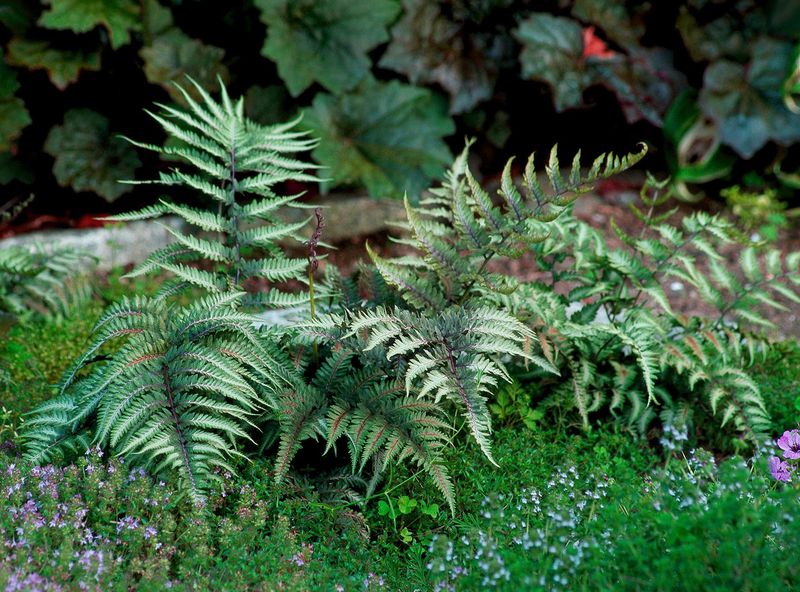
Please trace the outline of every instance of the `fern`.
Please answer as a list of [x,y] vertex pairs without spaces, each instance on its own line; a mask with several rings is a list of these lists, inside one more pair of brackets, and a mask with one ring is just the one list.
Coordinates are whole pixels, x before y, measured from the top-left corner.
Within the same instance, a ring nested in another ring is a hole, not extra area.
[[[552,222],[550,237],[533,248],[537,263],[552,276],[551,286],[525,287],[497,301],[530,322],[540,335],[542,349],[560,357],[559,369],[575,383],[572,395],[583,425],[588,427],[590,412],[602,410],[607,402],[609,410],[643,433],[651,420],[658,416],[644,403],[656,402],[671,407],[688,403],[697,413],[715,416],[721,428],[731,427],[751,444],[760,441],[769,430],[769,419],[759,390],[747,374],[747,367],[767,350],[765,344],[747,331],[749,326],[769,326],[757,306],[785,307],[781,300],[798,303],[800,279],[800,254],[791,254],[784,259],[774,249],[760,253],[757,245],[751,245],[732,224],[720,217],[698,212],[685,216],[677,227],[665,222],[673,211],[659,212],[670,196],[661,192],[666,186],[651,179],[641,194],[646,212],[634,205],[634,213],[644,222],[640,236],[630,236],[616,228],[624,248],[610,250],[598,232],[569,217]],[[703,318],[686,318],[672,310],[663,283],[678,279],[696,292],[716,314]],[[739,274],[728,269],[719,247],[742,243]],[[572,285],[565,297],[553,294],[552,290],[565,281]],[[701,256],[712,272],[707,276],[697,268]],[[559,387],[553,395],[565,402],[571,395]],[[568,311],[572,302],[583,301],[577,310]]]
[[73,249],[47,249],[42,246],[38,246],[31,250],[21,247],[13,247],[0,250],[0,310],[19,315],[24,314],[45,314],[59,316],[67,316],[91,297],[91,288],[87,279],[89,271],[93,268],[95,260],[89,253]]
[[280,439],[276,462],[276,480],[281,481],[289,470],[292,459],[300,449],[303,441],[310,439],[326,442],[326,453],[337,450],[340,440],[345,439],[352,474],[359,475],[373,461],[377,475],[391,463],[408,461],[424,470],[455,512],[454,488],[439,450],[449,442],[450,427],[438,404],[408,395],[403,383],[390,378],[386,369],[372,363],[369,353],[359,355],[357,340],[345,338],[344,343],[330,351],[307,383],[285,390],[281,399],[279,423]]
[[372,260],[387,282],[397,287],[408,304],[415,309],[437,310],[452,304],[462,304],[471,298],[480,296],[484,290],[501,291],[513,288],[514,280],[489,272],[489,261],[499,257],[519,257],[527,248],[547,240],[551,222],[563,214],[579,195],[591,189],[596,182],[632,166],[646,154],[645,147],[638,153],[620,157],[611,154],[599,156],[587,172],[581,173],[580,152],[574,157],[569,175],[566,179],[561,175],[556,146],[552,149],[545,171],[549,185],[548,192],[542,187],[531,155],[524,170],[522,192],[513,182],[511,160],[503,172],[498,204],[483,190],[467,167],[468,145],[448,172],[441,188],[431,189],[429,198],[423,199],[419,207],[414,207],[406,200],[407,223],[400,225],[411,237],[399,241],[414,248],[420,255],[387,260],[368,249]]
[[[249,438],[248,431],[257,412],[275,402],[275,394],[286,378],[272,369],[279,366],[251,329],[253,318],[235,310],[243,294],[212,295],[180,310],[161,301],[135,297],[113,305],[97,322],[89,349],[65,374],[59,386],[59,397],[38,407],[27,422],[24,437],[27,458],[38,463],[64,453],[64,447],[88,446],[89,440],[156,472],[173,471],[193,496],[201,499],[210,482],[218,478],[213,469],[218,466],[235,473],[231,458],[241,456],[240,443]],[[97,362],[97,354],[116,341],[118,349],[111,358]],[[85,378],[75,379],[86,368],[89,372]]]
[[[162,104],[160,114],[148,112],[177,144],[165,147],[128,140],[134,145],[157,153],[179,163],[170,172],[162,172],[157,180],[128,182],[187,188],[211,200],[216,210],[204,210],[163,200],[139,211],[105,218],[112,221],[128,221],[159,217],[166,214],[178,216],[198,231],[187,233],[164,227],[176,238],[174,243],[153,253],[127,276],[131,277],[159,270],[170,272],[176,279],[164,288],[161,294],[173,293],[187,286],[195,286],[211,294],[244,289],[249,280],[262,279],[273,285],[290,280],[302,280],[306,265],[305,259],[286,257],[276,244],[294,237],[307,221],[288,223],[280,222],[275,213],[284,207],[302,207],[297,201],[299,195],[280,195],[277,187],[286,182],[312,182],[318,178],[302,171],[315,167],[296,158],[296,154],[313,148],[316,144],[305,132],[295,131],[299,121],[264,127],[244,117],[244,99],[233,102],[222,84],[220,102],[215,101],[200,85],[189,79],[198,100],[182,87],[177,87],[189,108],[185,111]],[[265,292],[249,294],[243,305],[292,306],[307,299],[304,295],[292,295],[273,287]]]

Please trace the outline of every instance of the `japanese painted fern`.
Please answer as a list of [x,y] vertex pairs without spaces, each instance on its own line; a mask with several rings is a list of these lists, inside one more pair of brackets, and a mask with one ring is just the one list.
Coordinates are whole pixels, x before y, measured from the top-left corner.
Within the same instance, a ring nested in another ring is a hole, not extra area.
[[527,163],[522,194],[513,181],[510,162],[504,171],[498,204],[481,188],[466,166],[466,148],[448,173],[445,182],[415,209],[406,199],[407,223],[402,227],[411,235],[397,240],[416,249],[419,255],[387,260],[368,250],[376,267],[387,282],[396,287],[407,306],[366,310],[353,309],[300,324],[309,337],[328,344],[339,342],[343,336],[359,340],[353,349],[368,352],[379,348],[383,356],[395,362],[395,372],[402,378],[408,395],[460,412],[484,454],[494,463],[490,445],[491,421],[487,401],[495,392],[499,381],[510,380],[506,365],[513,360],[534,364],[545,372],[558,373],[550,361],[534,352],[535,333],[505,309],[498,308],[484,293],[513,289],[513,280],[488,271],[491,259],[519,255],[525,248],[546,240],[549,226],[582,192],[588,191],[596,180],[613,175],[637,162],[646,151],[620,158],[612,155],[601,155],[587,172],[581,173],[579,154],[574,158],[568,180],[562,177],[556,150],[552,150],[546,172],[550,187],[546,192],[537,179],[532,156]]
[[161,104],[162,113],[149,113],[178,144],[160,146],[129,140],[132,144],[177,160],[179,164],[168,172],[162,172],[157,180],[128,182],[187,188],[211,200],[215,208],[207,210],[182,205],[165,200],[136,212],[109,217],[113,221],[127,221],[158,217],[167,214],[177,215],[197,231],[183,232],[164,227],[177,239],[174,243],[153,253],[128,276],[134,276],[160,269],[174,274],[175,280],[164,285],[161,294],[170,294],[191,284],[211,293],[242,289],[248,280],[261,279],[269,281],[274,287],[265,292],[250,291],[244,303],[280,307],[304,301],[308,297],[281,291],[273,285],[291,279],[302,280],[306,264],[304,259],[287,257],[277,243],[294,237],[307,221],[288,224],[279,221],[275,214],[282,207],[299,207],[297,194],[283,195],[278,191],[282,183],[316,181],[316,177],[305,172],[315,166],[294,157],[317,145],[305,132],[295,131],[298,120],[271,126],[262,126],[244,117],[244,100],[232,101],[221,84],[221,102],[215,101],[203,88],[189,79],[201,101],[195,101],[185,89],[177,86],[188,106],[187,111]]
[[[69,452],[82,451],[93,442],[156,472],[173,472],[193,496],[200,499],[211,481],[218,478],[215,468],[235,473],[230,459],[241,455],[241,442],[248,439],[253,417],[269,405],[285,378],[271,369],[280,367],[252,330],[253,318],[235,310],[244,294],[211,295],[185,308],[173,307],[160,300],[135,297],[111,306],[97,322],[88,351],[64,374],[56,398],[38,407],[26,423],[24,438],[27,458],[40,463]],[[111,355],[97,355],[107,353],[111,345],[117,350]]]

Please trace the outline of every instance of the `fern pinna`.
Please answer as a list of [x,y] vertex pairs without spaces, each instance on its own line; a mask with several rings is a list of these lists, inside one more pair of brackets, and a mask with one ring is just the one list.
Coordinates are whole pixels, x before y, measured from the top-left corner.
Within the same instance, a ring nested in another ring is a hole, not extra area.
[[[272,403],[285,378],[272,369],[280,367],[253,331],[253,318],[235,310],[244,295],[240,293],[209,296],[184,309],[168,305],[164,301],[135,297],[111,306],[97,322],[92,343],[83,356],[65,374],[59,386],[60,395],[36,409],[28,421],[24,437],[27,458],[38,463],[72,450],[79,450],[92,441],[157,472],[173,471],[192,495],[199,499],[217,476],[215,468],[235,472],[229,459],[241,456],[240,443],[247,438],[254,416]],[[111,357],[99,356],[112,342],[118,347]],[[77,378],[85,368],[89,375]]]
[[[176,215],[206,235],[176,231],[164,226],[176,239],[176,243],[154,252],[127,276],[134,276],[160,269],[172,273],[176,278],[161,289],[165,295],[191,285],[212,293],[243,289],[247,280],[261,278],[274,284],[293,279],[302,281],[306,265],[305,259],[287,257],[277,243],[292,238],[308,222],[283,223],[275,215],[281,207],[299,207],[298,194],[280,195],[277,188],[284,182],[315,182],[317,177],[302,171],[315,167],[292,156],[309,150],[317,144],[306,133],[296,129],[299,120],[272,126],[263,126],[245,118],[243,97],[234,103],[221,84],[221,102],[216,101],[190,79],[201,100],[197,101],[182,87],[177,87],[188,106],[187,111],[161,104],[162,114],[149,113],[178,145],[160,146],[129,140],[134,145],[156,152],[180,163],[169,172],[159,174],[158,180],[129,182],[185,187],[211,199],[216,210],[204,210],[162,200],[159,204],[134,212],[106,218],[112,221],[127,221],[157,217],[167,214]],[[307,296],[288,293],[274,287],[266,292],[250,293],[243,303],[274,307],[287,306],[307,300]],[[198,267],[199,261],[211,265],[213,270]]]
[[407,393],[404,385],[395,378],[392,366],[372,356],[370,352],[358,353],[358,340],[344,336],[342,329],[328,322],[317,325],[316,333],[332,331],[339,344],[321,354],[325,358],[311,372],[310,379],[285,389],[280,396],[279,434],[275,473],[278,483],[284,478],[294,457],[307,439],[324,441],[326,454],[339,451],[344,443],[353,474],[361,474],[368,466],[379,474],[391,463],[410,462],[425,471],[449,503],[451,510],[455,511],[454,489],[441,454],[442,447],[448,444],[452,429],[441,407],[433,402],[422,400]]
[[396,240],[414,248],[419,255],[386,260],[368,248],[371,258],[386,280],[397,287],[408,304],[415,309],[436,310],[448,305],[464,303],[471,298],[480,296],[486,288],[493,291],[514,287],[508,285],[510,278],[491,273],[488,266],[491,260],[502,257],[518,258],[528,248],[545,240],[549,233],[549,223],[559,217],[581,194],[590,190],[597,181],[616,174],[632,166],[646,155],[646,149],[623,157],[601,154],[586,173],[581,172],[580,152],[575,155],[568,178],[562,176],[556,147],[551,151],[546,170],[549,187],[545,190],[539,180],[532,155],[525,166],[521,193],[512,176],[512,160],[503,171],[498,203],[481,187],[467,166],[468,145],[447,173],[442,186],[431,190],[418,207],[412,207],[406,199],[407,222],[401,226],[411,237]]

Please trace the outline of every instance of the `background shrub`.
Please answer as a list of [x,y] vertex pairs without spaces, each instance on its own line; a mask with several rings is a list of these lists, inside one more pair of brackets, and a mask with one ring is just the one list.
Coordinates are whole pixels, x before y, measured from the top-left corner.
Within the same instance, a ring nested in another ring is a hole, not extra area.
[[[376,1],[247,0],[236,3],[170,0],[100,2],[51,0],[41,3],[5,0],[0,5],[0,113],[0,183],[12,183],[14,194],[22,198],[33,192],[43,203],[37,208],[57,212],[124,210],[142,203],[129,187],[112,183],[159,158],[121,142],[116,134],[151,137],[158,132],[140,111],[141,105],[184,100],[171,84],[189,75],[210,91],[221,77],[235,95],[246,95],[247,114],[263,124],[306,111],[305,125],[323,139],[313,158],[332,168],[327,185],[366,187],[371,194],[398,198],[407,190],[413,197],[450,162],[449,148],[457,150],[464,135],[478,136],[486,171],[498,170],[509,155],[547,148],[558,139],[569,153],[582,146],[591,156],[603,150],[624,151],[641,138],[662,149],[655,152],[663,167],[668,165],[687,199],[696,195],[695,184],[755,170],[745,183],[757,189],[770,174],[796,187],[798,160],[794,145],[800,137],[798,45],[800,10],[795,3],[721,0],[642,4],[620,0],[581,0],[535,3],[530,0],[386,0]],[[590,126],[595,133],[588,139],[580,132]]]

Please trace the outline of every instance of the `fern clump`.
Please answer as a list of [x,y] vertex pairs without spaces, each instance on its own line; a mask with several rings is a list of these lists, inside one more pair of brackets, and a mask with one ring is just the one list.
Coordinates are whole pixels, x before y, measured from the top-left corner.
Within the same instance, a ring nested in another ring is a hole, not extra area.
[[[746,329],[769,324],[754,305],[783,306],[779,299],[800,302],[800,254],[786,257],[750,244],[742,251],[740,275],[726,269],[720,247],[745,240],[725,219],[698,212],[684,218],[678,227],[669,224],[664,185],[652,182],[642,194],[644,209],[633,208],[645,227],[637,237],[618,231],[623,247],[611,249],[599,232],[570,216],[571,204],[597,182],[637,164],[647,150],[623,156],[602,155],[584,170],[577,154],[564,177],[555,147],[540,177],[531,156],[517,184],[509,161],[496,196],[484,191],[468,167],[465,148],[442,183],[415,207],[406,201],[407,219],[397,240],[412,249],[408,255],[389,260],[367,247],[372,261],[347,278],[329,265],[315,286],[316,262],[324,228],[320,211],[306,260],[286,257],[276,241],[294,236],[303,224],[281,224],[274,215],[281,206],[298,206],[297,197],[278,194],[281,182],[315,180],[293,156],[314,144],[291,123],[266,128],[244,119],[242,101],[232,102],[223,88],[220,103],[197,87],[198,102],[182,90],[189,110],[166,107],[155,118],[179,144],[166,147],[136,144],[178,159],[181,164],[152,183],[191,188],[211,198],[216,209],[203,210],[167,202],[113,219],[129,220],[175,213],[203,233],[175,233],[177,243],[152,254],[133,274],[164,270],[173,276],[156,299],[131,298],[114,305],[99,319],[91,345],[60,382],[58,397],[38,408],[26,424],[26,454],[37,462],[100,445],[156,472],[172,472],[195,498],[202,498],[220,468],[233,473],[238,459],[254,453],[274,457],[274,478],[279,482],[290,479],[299,455],[313,451],[314,474],[350,474],[349,482],[373,490],[388,466],[405,461],[425,472],[455,513],[457,496],[441,451],[466,431],[492,463],[490,406],[503,383],[524,385],[526,397],[515,396],[516,412],[533,420],[552,407],[566,408],[583,428],[610,416],[644,435],[660,408],[663,422],[692,427],[713,417],[740,442],[756,442],[770,426],[762,397],[746,370],[767,347]],[[288,327],[254,329],[255,318],[241,312],[246,305],[280,306],[309,300],[309,317]],[[680,281],[692,287],[717,314],[689,319],[672,310],[663,282]],[[534,261],[550,280],[529,284],[501,271],[498,262],[525,256]],[[245,292],[257,277],[275,283],[291,279],[309,283],[309,294],[291,295],[274,288],[265,293]],[[208,295],[185,307],[163,297],[188,285],[200,286]],[[709,277],[700,272],[699,257],[708,260]],[[527,403],[538,408],[533,416],[520,407]]]
[[[759,388],[748,375],[747,368],[766,353],[767,344],[748,329],[771,325],[759,311],[758,306],[785,307],[778,299],[800,303],[797,287],[800,283],[800,254],[791,254],[784,260],[779,252],[752,244],[726,219],[699,211],[683,217],[678,227],[666,222],[673,210],[659,211],[669,198],[665,183],[650,180],[642,192],[643,209],[631,206],[644,225],[638,237],[615,228],[624,246],[611,250],[599,232],[572,217],[565,217],[553,223],[550,236],[532,250],[539,268],[550,275],[550,283],[520,286],[512,293],[494,296],[496,302],[522,317],[538,332],[541,349],[567,380],[553,385],[541,372],[543,404],[563,406],[567,402],[578,411],[582,425],[589,428],[591,415],[606,410],[643,435],[660,410],[663,417],[681,414],[690,426],[698,426],[713,417],[721,428],[733,427],[733,444],[753,444],[763,439],[771,426]],[[672,310],[664,285],[675,280],[696,292],[712,313],[702,317],[687,317]],[[729,271],[720,248],[742,243],[739,274]],[[707,275],[697,266],[701,258],[711,272]],[[557,286],[570,286],[559,294]]]
[[[200,499],[211,481],[219,477],[213,470],[221,468],[234,474],[231,458],[242,456],[241,447],[257,413],[267,406],[283,379],[270,369],[277,366],[252,329],[253,318],[235,310],[243,294],[212,295],[184,308],[171,307],[162,301],[135,297],[112,305],[94,327],[92,342],[84,355],[68,370],[58,387],[60,395],[39,407],[26,422],[26,457],[37,463],[97,444],[156,472],[173,471],[192,495]],[[111,356],[99,355],[113,344],[116,350]]]
[[515,279],[490,272],[487,264],[494,258],[519,256],[526,249],[547,239],[549,226],[582,193],[589,190],[594,182],[632,166],[646,151],[626,156],[601,155],[587,172],[581,173],[579,154],[574,159],[568,180],[561,176],[556,149],[552,150],[547,170],[550,187],[546,192],[537,179],[532,156],[527,162],[522,193],[513,182],[510,163],[504,171],[498,204],[482,189],[468,169],[466,148],[448,173],[442,187],[436,189],[415,208],[406,201],[407,223],[401,226],[410,235],[396,240],[415,248],[418,254],[387,260],[369,250],[373,263],[385,282],[395,288],[404,304],[365,310],[358,304],[347,308],[343,313],[327,315],[298,325],[306,337],[320,344],[352,348],[353,352],[374,353],[392,363],[387,372],[401,377],[408,395],[460,414],[487,458],[494,463],[490,446],[491,418],[487,404],[501,381],[510,381],[507,362],[532,364],[547,373],[558,374],[555,365],[537,350],[537,334],[506,309],[497,307],[490,295],[513,290]]
[[42,246],[38,246],[33,249],[22,247],[11,247],[0,250],[0,311],[16,315],[33,314],[43,314],[59,316],[66,316],[91,297],[91,287],[87,280],[88,272],[94,268],[94,258],[86,252],[74,249],[48,249]]
[[[186,188],[209,199],[214,207],[206,210],[182,205],[163,199],[159,203],[136,212],[109,217],[110,221],[127,221],[158,217],[167,214],[176,215],[197,231],[187,233],[164,227],[177,239],[173,244],[154,252],[127,276],[131,277],[157,270],[169,271],[176,278],[162,287],[162,294],[170,294],[192,285],[211,293],[242,289],[248,280],[263,279],[275,284],[291,279],[302,280],[306,265],[305,259],[287,257],[277,243],[292,238],[308,222],[282,223],[275,215],[282,207],[302,207],[297,201],[299,194],[282,195],[278,190],[282,183],[317,181],[316,177],[303,171],[315,167],[294,157],[299,153],[308,151],[317,144],[304,132],[296,130],[299,120],[272,126],[263,126],[245,118],[243,97],[234,103],[221,84],[221,102],[216,102],[200,85],[189,79],[200,100],[195,101],[186,89],[176,86],[188,106],[185,111],[173,106],[161,105],[162,113],[149,113],[177,145],[160,146],[129,140],[132,144],[178,161],[174,169],[160,174],[157,180],[128,182]],[[262,293],[249,293],[243,304],[276,307],[293,305],[308,299],[305,295],[294,295],[274,288]]]
[[[407,307],[423,318],[439,318],[453,310],[465,315],[484,307],[524,322],[529,332],[521,342],[525,354],[513,356],[537,393],[536,405],[572,407],[586,429],[605,410],[644,434],[659,409],[671,416],[681,414],[692,427],[713,416],[724,430],[732,426],[735,445],[761,441],[770,427],[765,404],[747,369],[768,347],[747,328],[770,326],[758,306],[786,307],[781,301],[800,303],[798,253],[785,257],[752,244],[727,220],[698,211],[684,218],[677,227],[666,222],[673,211],[662,211],[670,196],[665,184],[651,180],[642,192],[643,208],[632,206],[644,226],[639,236],[630,236],[616,228],[624,247],[612,250],[599,232],[569,215],[571,203],[597,179],[616,173],[638,161],[645,152],[624,157],[602,156],[583,174],[577,155],[567,178],[562,176],[554,149],[545,172],[549,187],[545,191],[530,158],[524,170],[521,190],[513,181],[510,162],[505,169],[496,199],[481,188],[466,165],[466,149],[446,176],[445,183],[418,207],[407,205],[406,235],[396,240],[415,249],[417,254],[386,260],[370,250],[374,264],[386,281],[397,288]],[[364,324],[359,314],[352,315],[350,325],[366,332],[366,344],[399,338],[402,346],[394,353],[407,361],[402,371],[436,386],[422,392],[435,392],[442,379],[433,360],[446,359],[433,353],[409,365],[410,359],[432,343],[418,333],[423,321],[406,322],[407,311],[392,309]],[[664,284],[678,280],[696,291],[715,314],[702,318],[687,318],[672,310]],[[527,253],[551,281],[531,284],[494,270],[493,260],[520,257]],[[740,274],[729,271],[720,249],[741,243]],[[473,422],[472,432],[487,451],[486,431]],[[709,277],[699,271],[698,257],[708,262]],[[489,419],[481,401],[481,418]]]

